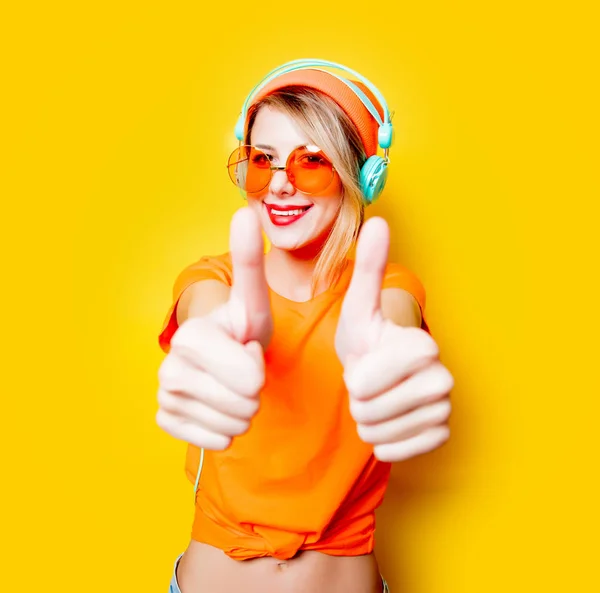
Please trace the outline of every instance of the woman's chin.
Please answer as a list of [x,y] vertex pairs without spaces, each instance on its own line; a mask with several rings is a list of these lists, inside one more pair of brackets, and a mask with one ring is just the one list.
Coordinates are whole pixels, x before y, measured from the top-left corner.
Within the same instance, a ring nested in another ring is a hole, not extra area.
[[297,252],[297,255],[304,258],[316,256],[329,233],[330,228],[317,228],[307,220],[299,220],[286,225],[277,225],[272,222],[267,214],[263,211],[261,215],[263,228],[272,248],[289,252]]
[[302,249],[311,243],[309,242],[302,242],[286,240],[282,240],[278,238],[267,235],[272,249],[276,249],[282,251],[293,252]]
[[276,236],[276,234],[266,233],[272,249],[274,249],[287,252],[303,259],[316,257],[318,254],[322,245],[322,241],[320,241],[316,238],[297,238]]

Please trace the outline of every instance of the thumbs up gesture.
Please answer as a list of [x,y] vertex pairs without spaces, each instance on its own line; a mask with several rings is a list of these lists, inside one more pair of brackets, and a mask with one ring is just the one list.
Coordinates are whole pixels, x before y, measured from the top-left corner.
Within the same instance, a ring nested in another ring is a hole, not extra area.
[[336,352],[344,368],[344,378],[350,399],[350,411],[357,424],[358,434],[362,440],[373,445],[375,456],[382,461],[400,461],[432,450],[443,444],[449,437],[447,422],[451,408],[448,395],[453,387],[453,377],[439,360],[439,348],[431,336],[424,330],[414,327],[402,327],[383,317],[381,306],[381,288],[387,263],[389,244],[389,228],[382,218],[372,218],[363,225],[357,245],[355,265],[352,278],[343,302],[335,339]]
[[260,222],[256,214],[249,208],[242,208],[234,214],[230,228],[230,248],[233,272],[233,282],[228,303],[213,312],[212,319],[220,326],[236,341],[241,344],[256,342],[266,349],[270,341],[273,330],[273,322],[270,305],[269,292],[264,265],[264,247]]
[[233,281],[228,300],[205,317],[192,317],[185,320],[173,335],[170,351],[159,368],[158,412],[155,419],[160,427],[173,436],[202,448],[217,450],[227,449],[234,437],[247,431],[251,420],[259,408],[259,394],[265,382],[265,367],[263,350],[268,346],[273,330],[268,288],[264,267],[264,248],[259,220],[248,207],[234,214],[230,230],[230,247],[233,269]]

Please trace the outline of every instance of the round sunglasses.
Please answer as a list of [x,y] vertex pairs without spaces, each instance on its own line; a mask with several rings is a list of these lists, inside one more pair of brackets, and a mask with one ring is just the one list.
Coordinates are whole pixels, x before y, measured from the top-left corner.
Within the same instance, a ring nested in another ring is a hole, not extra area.
[[285,166],[276,166],[272,165],[273,157],[260,149],[250,145],[241,145],[230,154],[227,166],[230,178],[234,184],[244,191],[251,193],[256,193],[266,188],[271,181],[275,171],[285,171],[290,182],[297,190],[307,194],[314,194],[324,191],[331,183],[335,175],[335,170],[331,162],[317,146],[301,146],[292,151],[288,158]]

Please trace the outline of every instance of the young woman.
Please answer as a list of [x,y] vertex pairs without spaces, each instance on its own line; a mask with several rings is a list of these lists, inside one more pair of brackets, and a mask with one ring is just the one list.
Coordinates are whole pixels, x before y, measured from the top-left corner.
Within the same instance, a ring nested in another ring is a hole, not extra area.
[[[368,80],[343,66],[313,59],[288,63],[269,74],[248,96],[235,132],[241,143],[228,160],[229,175],[247,197],[248,206],[235,213],[230,227],[230,253],[203,258],[184,269],[175,280],[172,303],[158,341],[167,355],[160,367],[157,424],[168,433],[189,443],[185,471],[195,486],[195,515],[188,548],[175,562],[169,593],[377,593],[388,591],[374,556],[375,510],[382,502],[392,463],[430,451],[447,441],[452,376],[439,360],[439,350],[424,318],[425,292],[417,277],[402,265],[388,263],[389,230],[381,217],[364,221],[364,207],[377,198],[386,180],[391,131],[389,112],[382,96]],[[264,255],[263,230],[272,244]]]

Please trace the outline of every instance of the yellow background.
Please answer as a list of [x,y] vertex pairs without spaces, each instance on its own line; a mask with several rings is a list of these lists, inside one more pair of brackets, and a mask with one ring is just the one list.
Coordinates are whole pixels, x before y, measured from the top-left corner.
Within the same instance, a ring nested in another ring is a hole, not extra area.
[[247,92],[270,68],[297,57],[320,57],[352,66],[376,83],[395,111],[391,179],[382,200],[368,212],[388,218],[393,234],[392,257],[416,271],[427,289],[429,321],[456,380],[451,442],[438,451],[394,467],[388,499],[379,513],[377,552],[393,593],[591,591],[597,586],[598,464],[597,292],[598,106],[595,14],[580,2],[506,2],[255,3],[147,2],[16,3],[2,9],[0,38],[2,61],[2,319],[2,591],[166,592],[174,560],[187,544],[192,519],[192,487],[183,474],[185,446],[155,426],[159,328],[170,302],[173,279],[184,266],[202,256],[226,251],[230,216],[243,203],[227,177],[223,162],[234,145],[233,126]]

